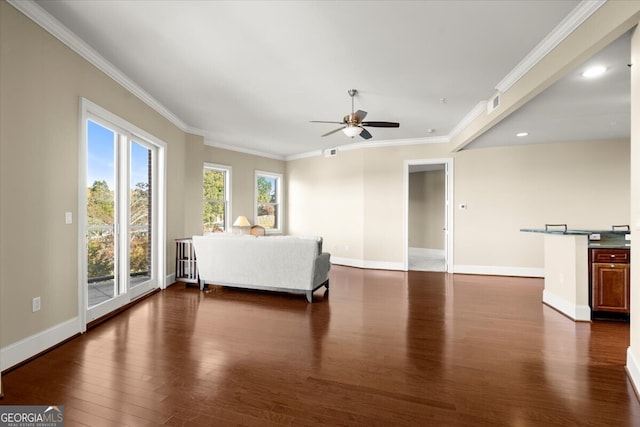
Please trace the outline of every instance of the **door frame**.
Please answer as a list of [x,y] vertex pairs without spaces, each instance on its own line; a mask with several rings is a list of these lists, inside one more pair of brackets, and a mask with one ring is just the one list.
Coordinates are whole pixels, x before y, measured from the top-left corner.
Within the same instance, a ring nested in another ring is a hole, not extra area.
[[77,219],[78,235],[78,319],[80,333],[85,332],[88,319],[87,294],[87,270],[86,249],[87,241],[86,237],[87,219],[86,207],[87,203],[87,120],[91,119],[97,122],[107,122],[121,129],[133,138],[138,138],[156,147],[155,163],[152,173],[158,187],[154,193],[157,199],[152,215],[156,217],[152,224],[153,232],[156,236],[153,248],[152,275],[156,280],[155,286],[141,295],[136,291],[126,294],[131,297],[123,302],[128,303],[152,291],[156,288],[166,289],[166,156],[167,144],[163,141],[85,98],[80,97],[79,108],[79,163],[78,178],[79,186]]
[[453,210],[454,202],[453,198],[454,178],[454,160],[451,156],[450,158],[418,159],[405,160],[403,171],[403,205],[404,210],[403,215],[403,267],[404,271],[409,271],[409,172],[410,166],[425,165],[445,165],[445,260],[447,273],[453,273],[453,248],[454,242],[453,238],[454,234]]

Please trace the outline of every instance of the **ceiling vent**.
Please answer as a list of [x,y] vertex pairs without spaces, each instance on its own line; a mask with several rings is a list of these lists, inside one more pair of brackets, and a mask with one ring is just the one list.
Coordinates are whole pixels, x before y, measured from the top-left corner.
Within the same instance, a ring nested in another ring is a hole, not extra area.
[[337,155],[338,149],[336,148],[329,148],[331,149],[326,149],[324,152],[325,157],[332,157]]
[[499,93],[494,96],[494,97],[490,99],[487,105],[487,113],[491,113],[492,112],[499,107],[500,103],[500,95]]

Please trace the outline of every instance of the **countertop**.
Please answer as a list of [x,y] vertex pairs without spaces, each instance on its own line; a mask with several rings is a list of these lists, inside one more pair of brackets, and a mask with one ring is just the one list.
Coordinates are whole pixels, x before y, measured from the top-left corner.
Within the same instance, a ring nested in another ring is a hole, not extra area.
[[527,232],[558,235],[584,235],[588,237],[593,234],[600,234],[600,240],[589,240],[588,248],[598,249],[596,248],[608,249],[630,249],[631,245],[631,241],[625,240],[625,235],[630,233],[627,231],[597,230],[581,230],[543,229],[536,229],[522,228],[520,232]]

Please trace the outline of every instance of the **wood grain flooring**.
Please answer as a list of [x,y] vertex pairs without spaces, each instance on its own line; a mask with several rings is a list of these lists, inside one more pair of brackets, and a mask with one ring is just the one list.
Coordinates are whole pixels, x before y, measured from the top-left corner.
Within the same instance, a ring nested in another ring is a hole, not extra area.
[[5,396],[0,404],[64,405],[66,426],[221,426],[232,425],[265,426],[361,425],[370,426],[640,426],[640,406],[624,370],[630,325],[610,322],[576,323],[541,303],[542,279],[455,275],[442,273],[377,271],[333,266],[330,274],[331,291],[317,290],[314,304],[308,304],[303,296],[212,287],[206,293],[179,283],[144,300],[79,337],[2,376]]

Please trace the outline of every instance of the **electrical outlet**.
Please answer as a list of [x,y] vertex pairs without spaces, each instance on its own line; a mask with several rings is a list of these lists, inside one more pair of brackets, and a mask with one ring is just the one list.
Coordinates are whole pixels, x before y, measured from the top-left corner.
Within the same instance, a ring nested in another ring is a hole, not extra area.
[[41,308],[41,298],[39,297],[34,297],[32,301],[32,311],[35,312],[39,311]]
[[601,239],[601,235],[598,233],[593,233],[589,235],[589,240],[599,240]]

